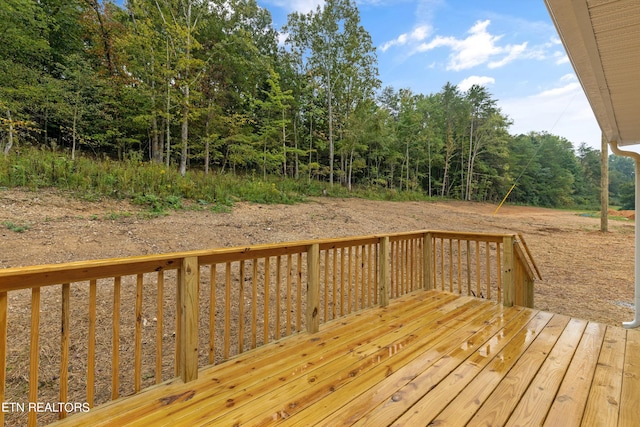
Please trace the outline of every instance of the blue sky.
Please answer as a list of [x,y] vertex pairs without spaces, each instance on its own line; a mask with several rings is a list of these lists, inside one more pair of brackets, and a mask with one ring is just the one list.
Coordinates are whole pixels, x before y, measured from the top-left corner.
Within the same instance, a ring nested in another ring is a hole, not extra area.
[[[526,133],[530,131],[545,131],[565,137],[577,147],[582,141],[599,150],[601,133],[549,16],[543,0],[357,0],[363,26],[368,30],[377,49],[380,76],[383,86],[392,86],[396,89],[409,88],[416,93],[428,94],[438,92],[448,81],[465,90],[473,83],[485,85],[497,100],[500,107],[514,122],[510,130],[512,134]],[[276,30],[286,23],[286,15],[292,11],[307,12],[317,7],[324,0],[258,0],[258,4],[271,12]]]

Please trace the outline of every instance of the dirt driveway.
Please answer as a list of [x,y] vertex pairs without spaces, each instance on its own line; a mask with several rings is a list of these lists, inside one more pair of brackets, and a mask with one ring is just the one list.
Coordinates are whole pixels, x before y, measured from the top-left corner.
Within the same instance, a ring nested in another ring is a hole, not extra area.
[[[291,206],[238,203],[230,213],[213,213],[205,207],[201,210],[185,210],[150,219],[139,216],[140,208],[121,201],[86,202],[69,198],[55,191],[38,191],[0,190],[0,261],[0,268],[81,260],[299,240],[427,229],[498,232],[522,232],[544,278],[535,284],[535,306],[541,309],[615,325],[632,319],[634,226],[632,221],[615,220],[610,222],[610,233],[599,233],[599,219],[581,216],[575,212],[525,207],[505,206],[494,216],[495,205],[460,202],[384,202],[354,199],[315,198],[306,203]],[[12,231],[6,224],[29,226],[24,232]]]

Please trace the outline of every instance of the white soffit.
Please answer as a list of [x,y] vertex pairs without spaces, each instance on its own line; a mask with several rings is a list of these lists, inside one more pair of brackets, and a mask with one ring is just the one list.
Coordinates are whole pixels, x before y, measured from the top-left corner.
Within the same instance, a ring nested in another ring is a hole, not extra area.
[[608,141],[617,141],[621,145],[640,144],[640,0],[545,0],[549,12],[596,117],[601,129]]

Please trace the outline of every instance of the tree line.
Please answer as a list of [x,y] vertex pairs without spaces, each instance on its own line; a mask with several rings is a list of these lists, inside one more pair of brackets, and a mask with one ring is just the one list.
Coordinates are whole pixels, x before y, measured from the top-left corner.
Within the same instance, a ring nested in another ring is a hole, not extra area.
[[[467,200],[498,201],[516,184],[509,201],[544,206],[597,205],[600,183],[599,152],[582,144],[576,151],[570,141],[547,133],[509,134],[510,119],[498,108],[496,98],[482,85],[463,90],[447,81],[436,94],[418,94],[408,89],[382,88],[378,76],[376,51],[353,0],[328,0],[311,13],[291,13],[281,32],[274,29],[269,12],[250,0],[127,0],[121,7],[107,0],[3,0],[0,4],[0,147],[5,155],[17,155],[22,146],[68,153],[73,160],[79,152],[100,158],[126,159],[134,156],[178,169],[183,176],[188,169],[212,173],[246,174],[322,181],[352,189],[352,185],[424,192],[429,195]],[[612,184],[612,197],[618,197],[634,174],[625,161],[611,161],[617,181]]]

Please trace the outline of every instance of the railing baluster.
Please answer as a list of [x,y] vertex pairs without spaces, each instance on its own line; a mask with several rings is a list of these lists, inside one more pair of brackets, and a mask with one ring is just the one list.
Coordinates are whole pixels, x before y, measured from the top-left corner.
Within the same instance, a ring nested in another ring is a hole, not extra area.
[[445,289],[445,263],[444,258],[445,260],[444,246],[445,248],[444,238],[443,238],[441,239],[440,240],[440,253],[441,269],[440,267],[441,273],[441,290],[444,291]]
[[286,282],[286,298],[287,302],[286,323],[286,336],[289,336],[291,333],[292,319],[291,320],[292,306],[292,258],[291,254],[288,254],[287,257]]
[[375,297],[375,288],[374,284],[376,283],[374,270],[375,272],[374,258],[374,254],[376,246],[372,244],[368,246],[368,259],[367,264],[368,268],[367,281],[367,289],[368,299],[367,301],[368,307],[372,307],[376,302],[374,301]]
[[480,298],[481,294],[481,281],[480,258],[480,243],[477,239],[476,242],[475,247],[476,269],[476,297]]
[[[5,388],[7,376],[6,375],[6,362],[8,335],[7,337],[8,325],[8,297],[7,292],[1,292],[0,295],[0,402],[5,402]],[[0,411],[0,426],[4,426],[4,411]]]
[[332,250],[333,254],[333,268],[332,281],[333,287],[332,300],[333,304],[332,309],[332,319],[335,319],[337,314],[337,307],[336,309],[337,301],[337,258],[338,260],[337,247]]
[[143,289],[143,274],[137,274],[135,309],[135,326],[134,349],[134,392],[137,393],[141,390],[142,352],[142,311]]
[[395,246],[396,250],[396,276],[395,293],[394,298],[402,295],[402,291],[403,281],[402,279],[403,275],[402,248],[402,241],[397,241]]
[[[68,376],[69,354],[70,326],[70,286],[69,282],[62,285],[61,327],[61,351],[60,374],[60,385],[59,402],[67,402],[68,398]],[[59,414],[59,418],[66,418],[66,412],[63,407]]]
[[296,276],[297,294],[297,330],[298,332],[302,331],[302,254],[298,253],[296,257],[296,264],[297,272]]
[[258,309],[257,305],[258,297],[258,260],[253,258],[252,263],[252,315],[251,338],[251,348],[253,349],[257,347],[257,313]]
[[182,317],[180,314],[180,308],[182,305],[181,297],[182,293],[180,288],[181,284],[179,278],[183,276],[182,265],[178,271],[178,279],[175,284],[176,305],[175,310],[176,315],[175,318],[174,341],[174,377],[178,378],[181,376],[180,367],[182,364],[182,356],[180,347],[182,326],[181,327]]
[[380,305],[385,308],[389,303],[389,296],[392,264],[390,254],[390,241],[388,236],[385,236],[380,239],[380,248],[378,254],[379,257],[378,264],[380,270],[378,288]]
[[245,289],[245,261],[241,260],[239,264],[239,284],[238,307],[238,327],[237,346],[238,354],[244,353],[244,346],[245,324],[244,314],[245,296],[244,297]]
[[345,265],[345,248],[342,248],[340,252],[341,253],[340,266],[340,316],[344,316],[345,314],[344,306],[345,304]]
[[471,242],[470,240],[466,240],[467,245],[466,252],[466,261],[467,283],[467,295],[471,296],[471,282],[472,284],[471,277]]
[[416,257],[416,239],[410,239],[409,243],[411,247],[411,258],[409,261],[409,272],[411,276],[411,292],[415,291],[416,289],[417,260]]
[[159,270],[157,276],[156,315],[156,352],[155,383],[158,384],[162,381],[162,375],[163,333],[163,320],[164,312],[163,308],[164,302],[164,270]]
[[462,268],[461,247],[461,240],[457,238],[457,263],[458,275],[457,279],[458,283],[458,294],[462,294]]
[[373,304],[377,305],[379,301],[379,294],[380,290],[378,286],[381,274],[379,258],[380,260],[380,250],[378,244],[373,244],[374,250],[374,265],[373,269],[374,275],[374,279],[372,284],[373,300]]
[[210,285],[209,298],[209,338],[208,363],[212,366],[215,362],[215,336],[216,308],[217,300],[216,296],[217,284],[217,264],[213,263],[210,267],[210,276],[209,281]]
[[433,287],[432,274],[433,266],[432,262],[433,252],[433,238],[431,233],[425,233],[422,238],[423,243],[422,246],[422,275],[423,289],[427,290],[431,290]]
[[278,340],[281,338],[281,273],[281,256],[277,256],[276,259],[276,305],[275,322],[276,324],[275,339]]
[[453,239],[448,239],[449,241],[449,249],[448,247],[449,253],[449,291],[453,293],[453,265],[454,267],[453,258]]
[[224,340],[223,357],[225,361],[229,359],[230,353],[230,344],[231,312],[231,262],[227,262],[225,266],[225,309],[224,332]]
[[402,250],[401,254],[402,260],[402,272],[401,277],[402,291],[402,295],[404,295],[408,292],[409,288],[409,258],[408,253],[409,249],[408,244],[408,240],[402,240]]
[[117,399],[119,395],[119,357],[120,335],[120,304],[121,282],[121,276],[114,277],[113,298],[113,312],[112,335],[112,353],[111,357],[112,361],[112,367],[111,372],[112,376],[111,383],[112,383],[111,398],[113,400]]
[[267,256],[264,261],[264,309],[263,332],[263,338],[264,344],[270,343],[269,342],[270,327],[269,329],[270,322],[269,316],[270,310],[269,311],[270,304],[270,293],[271,275],[270,271],[271,263],[271,257]]
[[389,298],[395,298],[395,287],[397,282],[396,271],[396,253],[395,249],[396,245],[396,242],[390,242],[389,245],[390,256],[389,267],[390,281],[389,286],[390,284],[390,290],[389,288],[390,293]]
[[354,246],[353,249],[355,253],[355,258],[354,260],[355,264],[355,268],[353,282],[354,289],[355,293],[354,297],[355,303],[355,310],[358,311],[362,307],[360,303],[360,289],[358,289],[359,285],[358,281],[360,269],[360,254],[358,246]]
[[[33,287],[31,294],[31,312],[30,347],[30,353],[29,394],[28,398],[30,402],[38,402],[38,381],[39,359],[39,335],[40,313],[40,287]],[[37,411],[29,411],[28,416],[28,426],[36,426],[37,422]]]
[[491,267],[490,269],[491,261],[491,257],[490,242],[485,242],[485,247],[486,267],[485,265],[486,271],[486,283],[487,293],[486,297],[487,299],[491,299]]
[[94,407],[95,381],[95,353],[96,331],[96,310],[97,288],[96,279],[90,281],[89,290],[89,316],[87,366],[87,402],[91,408]]
[[329,254],[330,250],[328,249],[324,251],[324,311],[324,317],[323,321],[326,322],[329,320],[329,310],[328,312],[329,304]]
[[357,251],[357,247],[352,246],[348,248],[348,267],[347,271],[348,276],[347,301],[347,309],[346,313],[350,314],[352,310],[352,303],[353,287],[356,287],[355,291],[354,304],[357,308],[357,278],[354,285],[352,278],[354,274],[357,274],[357,265],[355,267],[355,272],[353,271],[352,267],[354,263],[357,264]]
[[501,249],[501,244],[496,242],[496,262],[497,284],[497,300],[498,304],[502,303],[503,298],[502,295],[502,278]]
[[362,273],[362,308],[365,308],[369,306],[369,288],[367,285],[367,279],[366,270],[365,266],[367,262],[367,248],[364,244],[360,248],[360,254],[362,269],[361,267]]

